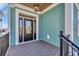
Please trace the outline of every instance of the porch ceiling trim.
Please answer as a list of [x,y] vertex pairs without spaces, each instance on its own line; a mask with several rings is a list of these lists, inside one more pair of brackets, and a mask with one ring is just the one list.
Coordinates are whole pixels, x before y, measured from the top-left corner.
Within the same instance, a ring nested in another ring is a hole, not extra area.
[[39,15],[40,14],[42,14],[53,8],[59,4],[60,3],[54,3],[49,6],[44,10],[40,12],[36,12],[38,13],[34,12],[34,10],[33,9],[28,7],[21,4],[15,3],[11,3],[13,4],[9,4],[11,7],[15,7],[23,9],[28,11]]
[[42,14],[53,8],[59,4],[60,3],[56,3],[52,4],[49,6],[44,10],[39,14]]

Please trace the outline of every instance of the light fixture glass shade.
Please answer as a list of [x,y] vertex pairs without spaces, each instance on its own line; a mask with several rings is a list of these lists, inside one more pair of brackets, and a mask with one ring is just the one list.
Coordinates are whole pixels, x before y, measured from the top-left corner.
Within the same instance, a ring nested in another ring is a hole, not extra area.
[[40,11],[39,10],[39,9],[36,5],[34,8],[35,13],[36,12]]
[[38,12],[39,10],[39,4],[38,3],[34,3],[33,6],[34,12]]

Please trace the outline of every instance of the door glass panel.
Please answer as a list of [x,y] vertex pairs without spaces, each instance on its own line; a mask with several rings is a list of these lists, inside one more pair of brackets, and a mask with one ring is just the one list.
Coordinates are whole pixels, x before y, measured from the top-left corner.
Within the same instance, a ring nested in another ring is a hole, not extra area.
[[[34,37],[34,39],[36,39],[36,23],[34,25],[35,27],[34,26],[35,30],[34,30],[34,34],[33,34],[33,20],[29,20],[30,19],[22,18],[22,17],[19,17],[19,44],[20,42],[25,42],[25,41],[33,40],[33,37]],[[33,36],[34,35],[34,36]]]
[[23,40],[23,19],[21,18],[19,18],[19,42],[22,42]]
[[24,19],[24,25],[25,23],[24,28],[24,41],[34,40],[33,39],[33,21],[26,19]]
[[26,34],[31,34],[32,32],[31,33],[32,28],[31,25],[31,21],[25,21],[25,25],[26,23],[25,28],[26,32],[25,30]]

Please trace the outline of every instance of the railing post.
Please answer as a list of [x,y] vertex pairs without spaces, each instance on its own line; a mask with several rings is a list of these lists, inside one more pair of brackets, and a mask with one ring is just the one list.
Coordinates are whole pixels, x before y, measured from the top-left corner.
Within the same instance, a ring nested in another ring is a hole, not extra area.
[[73,52],[73,47],[72,50],[72,57],[74,55]]
[[[69,46],[70,45],[66,44],[66,54],[67,52],[66,56],[70,55],[69,54]],[[71,34],[67,35],[68,40],[70,36],[70,35]]]
[[[66,36],[64,36],[63,31],[60,31],[60,56],[65,56],[72,55],[73,56],[74,55],[74,51],[76,51],[78,54],[79,57],[79,47],[70,40],[69,39],[70,34]],[[70,48],[71,46],[72,50],[70,52]],[[68,54],[71,52],[73,54]]]
[[[61,37],[60,38],[60,56],[63,56],[63,43],[62,45],[63,41]],[[63,31],[60,31],[60,36],[62,36],[63,35]]]
[[[78,54],[79,57],[79,52]],[[79,51],[79,49],[77,50]]]

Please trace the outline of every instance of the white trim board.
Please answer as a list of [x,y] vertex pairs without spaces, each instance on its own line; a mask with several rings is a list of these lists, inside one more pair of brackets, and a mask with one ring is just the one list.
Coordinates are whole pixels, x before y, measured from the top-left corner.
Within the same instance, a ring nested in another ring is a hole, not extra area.
[[71,35],[70,38],[72,42],[73,40],[73,4],[69,3],[67,4],[65,4],[65,35],[71,34],[69,35]]
[[[69,40],[70,39],[72,42],[73,40],[73,4],[72,3],[68,3],[66,4],[65,5],[65,35],[69,35],[70,34]],[[69,46],[69,55],[71,55],[72,50]]]
[[13,7],[15,7],[23,9],[37,14],[42,14],[53,8],[59,4],[60,3],[53,3],[44,10],[40,12],[36,12],[38,13],[34,12],[34,10],[33,9],[28,7],[21,4],[15,3],[11,4],[9,4]]
[[37,35],[36,40],[38,40],[38,27],[39,29],[38,24],[38,17],[40,17],[36,14],[32,14],[34,13],[29,12],[19,9],[16,8],[16,16],[15,14],[16,18],[16,23],[15,21],[16,25],[16,45],[20,44],[19,43],[19,34],[18,36],[19,32],[18,29],[20,28],[18,27],[19,21],[19,13],[25,14],[26,15],[30,15],[36,17],[36,20],[37,24],[36,22],[37,26],[36,30],[37,34],[36,37]]

